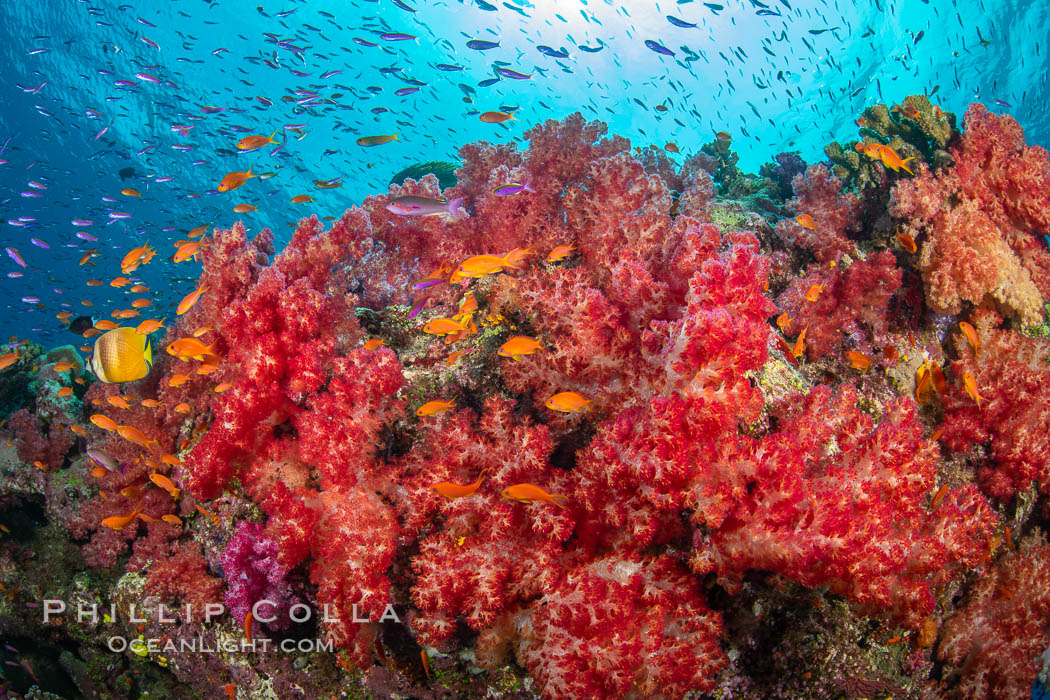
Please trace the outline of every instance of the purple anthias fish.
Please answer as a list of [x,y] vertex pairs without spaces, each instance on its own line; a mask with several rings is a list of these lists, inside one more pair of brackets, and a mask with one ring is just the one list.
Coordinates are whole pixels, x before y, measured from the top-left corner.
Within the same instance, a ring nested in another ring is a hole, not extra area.
[[498,196],[511,196],[519,193],[523,191],[535,192],[530,185],[530,181],[523,183],[514,182],[506,184],[496,188],[493,193]]
[[451,200],[437,199],[423,196],[408,195],[394,198],[385,208],[395,214],[406,216],[425,216],[435,214],[447,214],[455,220],[469,217],[468,213],[462,206],[463,197],[458,197]]

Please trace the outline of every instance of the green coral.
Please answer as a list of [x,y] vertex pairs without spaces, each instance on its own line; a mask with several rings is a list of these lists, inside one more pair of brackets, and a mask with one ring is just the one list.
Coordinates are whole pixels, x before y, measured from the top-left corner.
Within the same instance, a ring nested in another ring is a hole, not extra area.
[[455,186],[458,182],[455,173],[458,167],[455,163],[444,161],[430,161],[411,165],[392,176],[390,185],[400,185],[408,178],[418,181],[428,174],[432,174],[437,177],[442,190]]
[[[903,159],[914,158],[907,166],[914,171],[916,164],[926,162],[933,170],[950,165],[953,161],[946,148],[959,134],[954,113],[939,110],[925,95],[910,95],[891,110],[884,103],[867,107],[858,121],[860,139],[843,144],[832,142],[825,145],[824,152],[833,163],[832,172],[849,186],[860,189],[880,186],[887,170],[878,159],[863,155],[862,150],[870,144],[877,143],[889,146]],[[904,171],[899,176],[908,177]]]

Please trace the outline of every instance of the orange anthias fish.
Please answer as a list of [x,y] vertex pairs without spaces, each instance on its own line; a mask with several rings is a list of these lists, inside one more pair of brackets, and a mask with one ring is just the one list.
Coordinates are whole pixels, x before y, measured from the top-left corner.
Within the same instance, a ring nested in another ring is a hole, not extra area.
[[677,154],[680,152],[677,146],[674,142],[669,142],[663,147],[666,151]]
[[64,373],[68,372],[76,366],[75,363],[68,361],[61,361],[54,364],[53,370],[58,373]]
[[249,179],[257,176],[253,174],[250,167],[249,170],[244,172],[231,172],[227,173],[217,186],[218,191],[223,192],[231,191],[239,188]]
[[453,277],[463,277],[478,278],[497,273],[502,271],[504,267],[519,269],[526,258],[534,253],[529,249],[515,248],[502,257],[491,255],[481,255],[472,257],[461,263]]
[[218,358],[218,354],[214,349],[214,343],[211,345],[206,345],[198,339],[194,337],[186,337],[175,340],[166,347],[166,352],[181,359],[191,359],[202,361],[208,356]]
[[187,295],[180,302],[177,307],[176,312],[177,315],[182,315],[195,305],[207,288],[207,285],[203,285]]
[[232,209],[236,213],[250,213],[256,211],[257,207],[251,204],[246,203],[242,203],[237,205]]
[[169,378],[168,383],[168,387],[176,387],[180,386],[185,383],[189,380],[189,376],[184,374],[178,373],[179,374],[174,374]]
[[119,396],[107,396],[106,399],[109,404],[115,407],[123,409],[130,409],[130,405],[128,403],[123,397]]
[[824,286],[822,282],[818,284],[815,284],[810,287],[805,296],[805,299],[810,302],[816,302],[819,298]]
[[180,491],[168,477],[158,473],[151,473],[149,477],[150,481],[170,494],[175,499],[179,498]]
[[277,134],[277,129],[268,137],[261,135],[253,135],[242,138],[237,144],[238,150],[252,150],[260,148],[270,144],[275,144],[279,142],[273,140],[273,136]]
[[787,312],[783,312],[776,318],[776,323],[778,327],[784,334],[788,333],[791,323],[793,319],[788,316]]
[[130,514],[123,516],[113,516],[105,518],[101,521],[101,525],[115,530],[119,530],[134,522],[141,511],[141,506],[137,506]]
[[126,254],[121,263],[121,269],[124,274],[128,274],[137,269],[140,265],[147,264],[156,254],[156,250],[150,247],[148,243],[147,244],[133,249]]
[[913,254],[917,252],[917,246],[915,240],[909,233],[899,232],[896,235],[898,241],[901,245],[903,249],[909,253]]
[[302,203],[310,203],[315,202],[309,194],[301,194],[292,198],[290,201],[295,204]]
[[532,484],[516,484],[503,489],[501,494],[504,498],[517,501],[523,503],[530,503],[536,501],[541,501],[559,506],[565,508],[565,503],[569,500],[565,495],[550,494],[541,488]]
[[424,333],[441,336],[460,333],[468,329],[456,320],[449,318],[439,318],[431,320],[423,327]]
[[968,372],[964,374],[964,388],[967,394],[977,403],[980,409],[980,402],[985,399],[979,394],[975,378],[971,373]]
[[796,358],[800,358],[805,351],[805,338],[808,327],[807,325],[801,332],[791,350],[791,355]]
[[498,349],[497,354],[502,357],[507,357],[520,362],[525,355],[530,355],[543,349],[543,346],[536,340],[527,336],[523,336],[517,335],[510,338]]
[[567,392],[561,392],[552,396],[545,402],[545,406],[550,409],[558,412],[571,413],[584,412],[589,411],[593,399],[587,399],[578,393],[569,391]]
[[178,263],[191,259],[207,244],[202,241],[191,241],[180,245],[173,257],[173,262]]
[[121,195],[122,194],[129,197],[141,197],[141,193],[136,190],[132,188],[125,188],[120,191]]
[[974,327],[970,324],[966,322],[960,322],[959,326],[964,336],[974,351],[975,355],[979,355],[980,351],[980,340]]
[[796,218],[796,222],[805,229],[812,230],[816,230],[816,223],[812,216],[807,213],[801,213]]
[[872,366],[872,360],[867,355],[859,351],[852,350],[845,353],[846,357],[849,361],[851,366],[855,369],[865,372]]
[[0,355],[0,370],[6,369],[16,363],[19,358],[17,351]]
[[117,433],[125,439],[146,449],[151,449],[155,445],[159,447],[159,443],[150,440],[138,429],[132,426],[122,426],[117,426]]
[[372,338],[365,342],[363,346],[364,349],[369,351],[378,349],[380,347],[385,345],[385,341],[381,339],[376,338]]
[[148,298],[140,298],[132,301],[131,306],[136,309],[146,308],[152,305],[152,300]]
[[140,334],[145,335],[155,332],[161,328],[165,328],[164,323],[165,318],[160,320],[150,319],[146,319],[139,324],[136,328],[135,331]]
[[455,407],[455,399],[447,401],[435,400],[427,401],[416,410],[416,416],[432,416]]
[[576,250],[575,244],[565,244],[557,246],[551,250],[546,259],[546,262],[551,263],[562,261],[572,255]]
[[450,482],[440,482],[433,485],[429,488],[432,492],[450,499],[454,499],[468,497],[475,493],[482,483],[485,477],[486,470],[483,469],[477,480],[471,484],[462,485]]

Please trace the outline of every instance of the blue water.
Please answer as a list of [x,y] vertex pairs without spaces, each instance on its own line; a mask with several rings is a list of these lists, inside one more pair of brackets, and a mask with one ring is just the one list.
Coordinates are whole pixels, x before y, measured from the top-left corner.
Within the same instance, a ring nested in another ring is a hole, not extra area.
[[[866,106],[924,92],[945,110],[960,114],[973,99],[1018,118],[1031,144],[1048,141],[1046,57],[1050,4],[1017,2],[722,0],[716,3],[591,0],[509,0],[505,2],[318,0],[301,1],[163,0],[136,3],[2,0],[0,4],[0,170],[0,247],[17,249],[28,267],[0,252],[7,334],[51,344],[76,340],[54,317],[63,308],[81,314],[85,298],[101,316],[128,303],[126,291],[84,285],[89,278],[112,280],[126,251],[149,240],[167,258],[189,229],[203,224],[227,227],[239,218],[256,231],[267,225],[286,241],[293,221],[310,213],[337,216],[372,192],[385,192],[392,174],[417,161],[454,160],[459,145],[477,140],[520,142],[529,125],[579,110],[639,145],[676,143],[685,156],[723,130],[730,132],[743,169],[754,172],[779,151],[798,150],[810,162],[823,159],[823,143],[856,137],[855,119]],[[158,259],[136,272],[157,294],[156,318],[195,286],[198,263],[172,264]],[[278,174],[224,194],[214,191],[223,174],[248,169]],[[239,154],[239,138],[276,131],[280,146]],[[517,120],[500,125],[480,123],[476,113],[516,106]],[[532,77],[479,87],[501,65]],[[369,149],[356,145],[358,137],[398,132],[400,141]],[[465,45],[474,38],[500,43],[494,50],[475,51]],[[342,189],[318,190],[312,182],[342,177]],[[78,258],[97,247],[96,267],[77,265]],[[231,210],[237,203],[255,204],[259,211],[241,216]],[[538,44],[569,53],[564,59],[541,54]],[[646,48],[649,39],[674,52],[673,58]],[[379,37],[390,31],[416,37],[396,42]],[[315,204],[290,204],[299,193],[313,195]],[[144,194],[137,200],[119,193],[130,185]],[[123,182],[117,172],[132,166],[137,175]],[[436,64],[463,66],[462,72],[441,71]],[[421,88],[403,97],[393,93],[405,86]],[[78,230],[98,239],[97,243],[77,238]],[[110,219],[112,211],[126,212],[131,218]],[[202,114],[203,105],[224,111]]]

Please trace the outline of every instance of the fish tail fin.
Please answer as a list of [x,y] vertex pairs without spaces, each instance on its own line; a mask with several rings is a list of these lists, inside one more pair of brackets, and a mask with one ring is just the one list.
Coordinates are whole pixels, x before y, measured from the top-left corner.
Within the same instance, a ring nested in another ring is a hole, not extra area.
[[563,495],[555,494],[550,494],[550,501],[559,507],[563,508],[563,509],[567,508],[566,504],[569,500],[567,496]]
[[449,201],[447,205],[447,212],[454,220],[458,220],[470,217],[462,205],[463,197],[456,197]]
[[248,172],[247,170],[246,178],[256,177],[256,176],[252,174],[252,170],[253,166],[250,166]]
[[273,138],[275,135],[280,129],[275,129],[273,133],[268,137],[268,143],[279,143],[275,141],[274,142]]
[[535,191],[531,186],[531,178],[527,180],[526,181],[523,188],[524,191],[535,193]]
[[400,142],[399,137],[398,139],[399,132],[395,132],[392,137],[393,140]]

